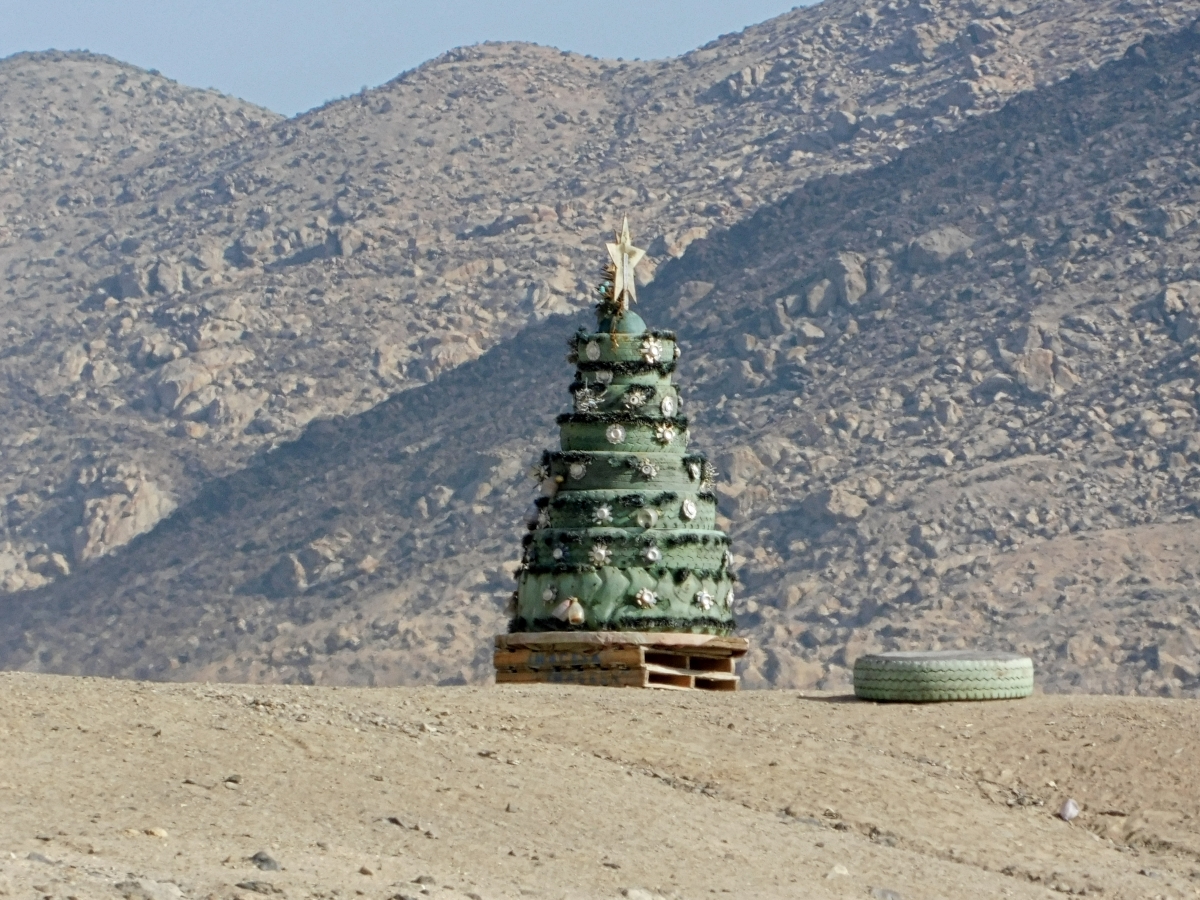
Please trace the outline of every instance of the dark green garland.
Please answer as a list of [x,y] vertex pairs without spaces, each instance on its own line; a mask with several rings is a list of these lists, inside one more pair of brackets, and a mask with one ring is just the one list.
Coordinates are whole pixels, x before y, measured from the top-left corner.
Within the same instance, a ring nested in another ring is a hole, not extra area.
[[[655,546],[673,549],[688,546],[731,546],[731,539],[721,531],[708,534],[681,534],[675,531],[648,529],[631,534],[595,536],[594,540],[602,542],[607,546],[626,547],[640,547]],[[537,541],[547,548],[559,544],[566,545],[582,543],[585,535],[593,532],[594,528],[578,529],[567,529],[550,528],[537,530],[541,533]],[[533,543],[534,535],[529,533],[523,537],[523,542]],[[614,530],[620,530],[618,525]]]
[[594,509],[601,505],[612,504],[638,508],[672,503],[680,497],[676,492],[669,491],[651,495],[635,493],[626,494],[606,499],[591,499],[574,495],[573,491],[565,491],[552,499],[544,497],[535,501],[535,505],[543,507],[548,505],[552,508],[562,510],[575,510]]
[[[553,451],[544,449],[541,461],[542,465],[550,469],[555,461],[560,461],[568,464],[576,462],[582,462],[586,463],[606,461],[611,462],[617,459],[617,451],[570,450],[566,451],[561,450]],[[681,464],[696,463],[702,466],[707,460],[705,453],[694,453],[679,458]],[[617,465],[637,465],[645,454],[635,454],[626,452],[624,462]],[[600,453],[607,453],[606,457],[601,458],[596,455]],[[657,453],[665,453],[669,451],[646,451]]]
[[[621,396],[635,389],[642,391],[647,395],[644,403],[649,404],[658,396],[659,390],[656,386],[640,384],[620,385],[627,389]],[[594,390],[599,383],[594,381],[586,382],[576,380],[569,385],[568,390],[573,395],[582,389]],[[608,389],[609,385],[601,385],[605,389],[596,397],[597,401],[603,398]]]
[[[669,574],[676,584],[682,584],[690,574],[701,580],[707,579],[718,580],[724,577],[737,584],[739,579],[734,571],[726,569],[702,570],[683,568],[676,569],[662,566],[640,567],[658,579]],[[522,574],[536,575],[572,575],[593,573],[602,568],[587,564],[556,563],[552,565],[523,564],[514,574],[518,581]]]
[[[669,506],[679,499],[679,494],[673,491],[668,491],[648,496],[636,493],[627,494],[605,499],[589,498],[578,496],[577,492],[566,490],[552,498],[543,496],[536,499],[533,504],[537,510],[552,509],[574,512],[593,511],[604,505],[618,505],[636,509]],[[716,494],[710,490],[703,490],[696,493],[696,500],[713,503],[714,507],[719,506]],[[539,525],[535,520],[527,523],[528,531],[539,530]]]
[[677,363],[673,360],[655,362],[635,361],[615,361],[611,362],[578,360],[575,364],[580,372],[588,372],[605,370],[610,371],[615,375],[634,375],[656,373],[664,377],[674,373]]
[[598,412],[594,413],[564,413],[557,416],[556,421],[557,425],[572,424],[613,424],[654,426],[665,423],[674,425],[681,429],[686,429],[689,424],[688,418],[682,415],[669,418],[640,415],[629,412]]

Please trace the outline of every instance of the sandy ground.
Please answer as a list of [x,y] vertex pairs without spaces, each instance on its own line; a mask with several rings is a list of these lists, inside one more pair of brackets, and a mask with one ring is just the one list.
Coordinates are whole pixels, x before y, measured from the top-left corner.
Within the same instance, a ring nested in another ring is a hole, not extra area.
[[[1025,701],[918,706],[878,706],[844,697],[779,691],[708,694],[549,686],[371,689],[152,684],[8,673],[0,675],[0,898],[191,898],[617,898],[790,897],[841,898],[1044,897],[1061,894],[1132,898],[1200,896],[1200,704],[1190,701],[1088,696],[1038,696]],[[1068,796],[1084,809],[1070,825],[1053,814]],[[280,867],[260,869],[250,858],[261,852]]]

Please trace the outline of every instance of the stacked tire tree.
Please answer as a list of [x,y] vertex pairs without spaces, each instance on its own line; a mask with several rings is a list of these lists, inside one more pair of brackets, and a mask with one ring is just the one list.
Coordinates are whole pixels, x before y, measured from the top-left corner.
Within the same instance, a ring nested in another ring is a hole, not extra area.
[[630,245],[627,224],[617,243],[609,245],[610,261],[599,289],[596,331],[582,329],[571,338],[568,361],[574,364],[573,411],[559,416],[560,450],[545,452],[533,474],[542,487],[536,518],[528,526],[508,635],[497,636],[495,659],[497,682],[548,682],[735,690],[734,659],[746,653],[747,641],[734,636],[734,578],[728,537],[716,527],[716,497],[712,489],[713,469],[703,453],[689,452],[690,430],[673,377],[680,351],[673,331],[651,330],[628,306],[634,295],[632,271],[642,252]]

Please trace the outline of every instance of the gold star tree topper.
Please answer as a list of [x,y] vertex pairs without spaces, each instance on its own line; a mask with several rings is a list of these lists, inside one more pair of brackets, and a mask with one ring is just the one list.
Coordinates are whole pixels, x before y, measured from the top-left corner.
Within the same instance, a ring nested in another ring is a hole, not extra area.
[[615,268],[613,292],[613,301],[619,309],[625,309],[630,304],[636,301],[636,291],[635,268],[646,255],[646,251],[633,246],[627,217],[624,217],[621,232],[616,243],[607,243],[606,246]]

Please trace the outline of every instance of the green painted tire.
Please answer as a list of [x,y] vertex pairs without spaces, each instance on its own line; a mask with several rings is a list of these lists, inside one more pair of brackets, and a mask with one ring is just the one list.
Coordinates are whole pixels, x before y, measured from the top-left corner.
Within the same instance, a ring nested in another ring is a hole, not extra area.
[[1031,696],[1034,687],[1033,666],[1030,658],[1019,654],[1000,652],[994,653],[974,651],[932,651],[928,652],[896,652],[864,655],[854,662],[854,690],[857,697],[867,700],[901,702],[928,702],[1015,699]]

